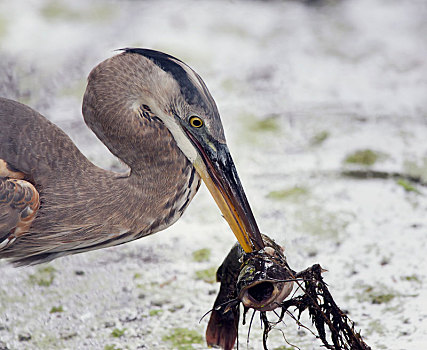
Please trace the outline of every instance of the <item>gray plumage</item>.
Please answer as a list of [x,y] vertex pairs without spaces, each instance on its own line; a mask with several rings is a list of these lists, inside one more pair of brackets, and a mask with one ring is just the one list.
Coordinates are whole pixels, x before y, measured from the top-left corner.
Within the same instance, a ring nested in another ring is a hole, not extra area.
[[[179,145],[181,137],[173,128],[194,115],[203,115],[205,134],[196,137],[212,140],[210,144],[225,144],[224,134],[216,105],[200,77],[186,65],[173,57],[156,51],[139,49],[127,49],[122,53],[106,60],[93,69],[89,76],[83,103],[83,115],[86,123],[111,152],[129,166],[130,172],[126,176],[99,168],[90,162],[77,148],[64,132],[37,112],[15,101],[0,98],[0,158],[3,162],[3,175],[0,167],[0,178],[4,183],[18,176],[21,180],[33,184],[40,197],[40,205],[27,232],[16,232],[16,223],[19,213],[9,211],[16,204],[13,199],[1,201],[1,186],[0,196],[0,258],[7,258],[19,265],[45,262],[61,256],[123,243],[162,230],[176,221],[182,214],[200,186],[200,176],[193,166],[191,156],[193,150],[186,151],[186,143]],[[37,208],[33,198],[32,206]],[[3,240],[9,235],[9,241]]]

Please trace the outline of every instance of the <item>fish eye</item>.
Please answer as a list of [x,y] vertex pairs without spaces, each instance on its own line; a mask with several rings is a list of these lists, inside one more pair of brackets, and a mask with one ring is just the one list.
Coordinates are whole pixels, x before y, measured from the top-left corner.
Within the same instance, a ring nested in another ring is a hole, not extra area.
[[203,126],[203,121],[200,117],[196,116],[191,116],[189,120],[190,125],[195,128],[199,128]]

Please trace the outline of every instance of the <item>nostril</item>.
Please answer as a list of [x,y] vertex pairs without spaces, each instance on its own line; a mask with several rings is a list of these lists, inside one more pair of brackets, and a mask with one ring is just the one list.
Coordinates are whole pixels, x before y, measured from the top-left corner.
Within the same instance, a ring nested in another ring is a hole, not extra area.
[[274,290],[273,284],[269,282],[264,282],[257,284],[247,290],[249,295],[254,299],[259,302],[260,302],[267,299],[271,297]]

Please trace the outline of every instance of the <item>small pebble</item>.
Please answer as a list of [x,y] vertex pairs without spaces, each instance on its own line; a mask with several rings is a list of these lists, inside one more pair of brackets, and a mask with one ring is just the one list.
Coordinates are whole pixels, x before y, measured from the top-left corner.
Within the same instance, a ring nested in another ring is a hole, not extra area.
[[174,312],[184,308],[184,305],[182,304],[177,304],[179,305],[175,305],[170,308],[169,309],[170,312]]
[[117,324],[113,321],[108,321],[104,323],[105,328],[110,328],[115,326]]
[[120,321],[125,323],[126,322],[131,322],[137,320],[137,314],[129,314],[127,315],[119,318]]
[[31,334],[27,332],[23,333],[22,333],[18,335],[18,340],[21,341],[29,341],[31,338]]
[[159,299],[151,301],[151,304],[152,306],[161,307],[165,304],[169,302],[169,300]]
[[75,273],[75,275],[81,276],[86,274],[85,273],[83,270],[76,270]]
[[60,333],[60,338],[64,340],[68,340],[75,337],[76,335],[77,337],[77,333],[76,332],[73,332],[69,333]]
[[308,252],[308,257],[316,257],[318,254],[318,252],[314,250]]

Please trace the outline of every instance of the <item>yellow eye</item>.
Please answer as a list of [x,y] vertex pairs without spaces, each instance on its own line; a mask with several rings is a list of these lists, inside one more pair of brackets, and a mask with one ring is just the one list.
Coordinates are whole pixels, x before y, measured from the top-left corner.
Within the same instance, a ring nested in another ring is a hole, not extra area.
[[203,126],[203,121],[200,117],[196,116],[192,116],[189,120],[190,125],[195,128],[199,128]]

